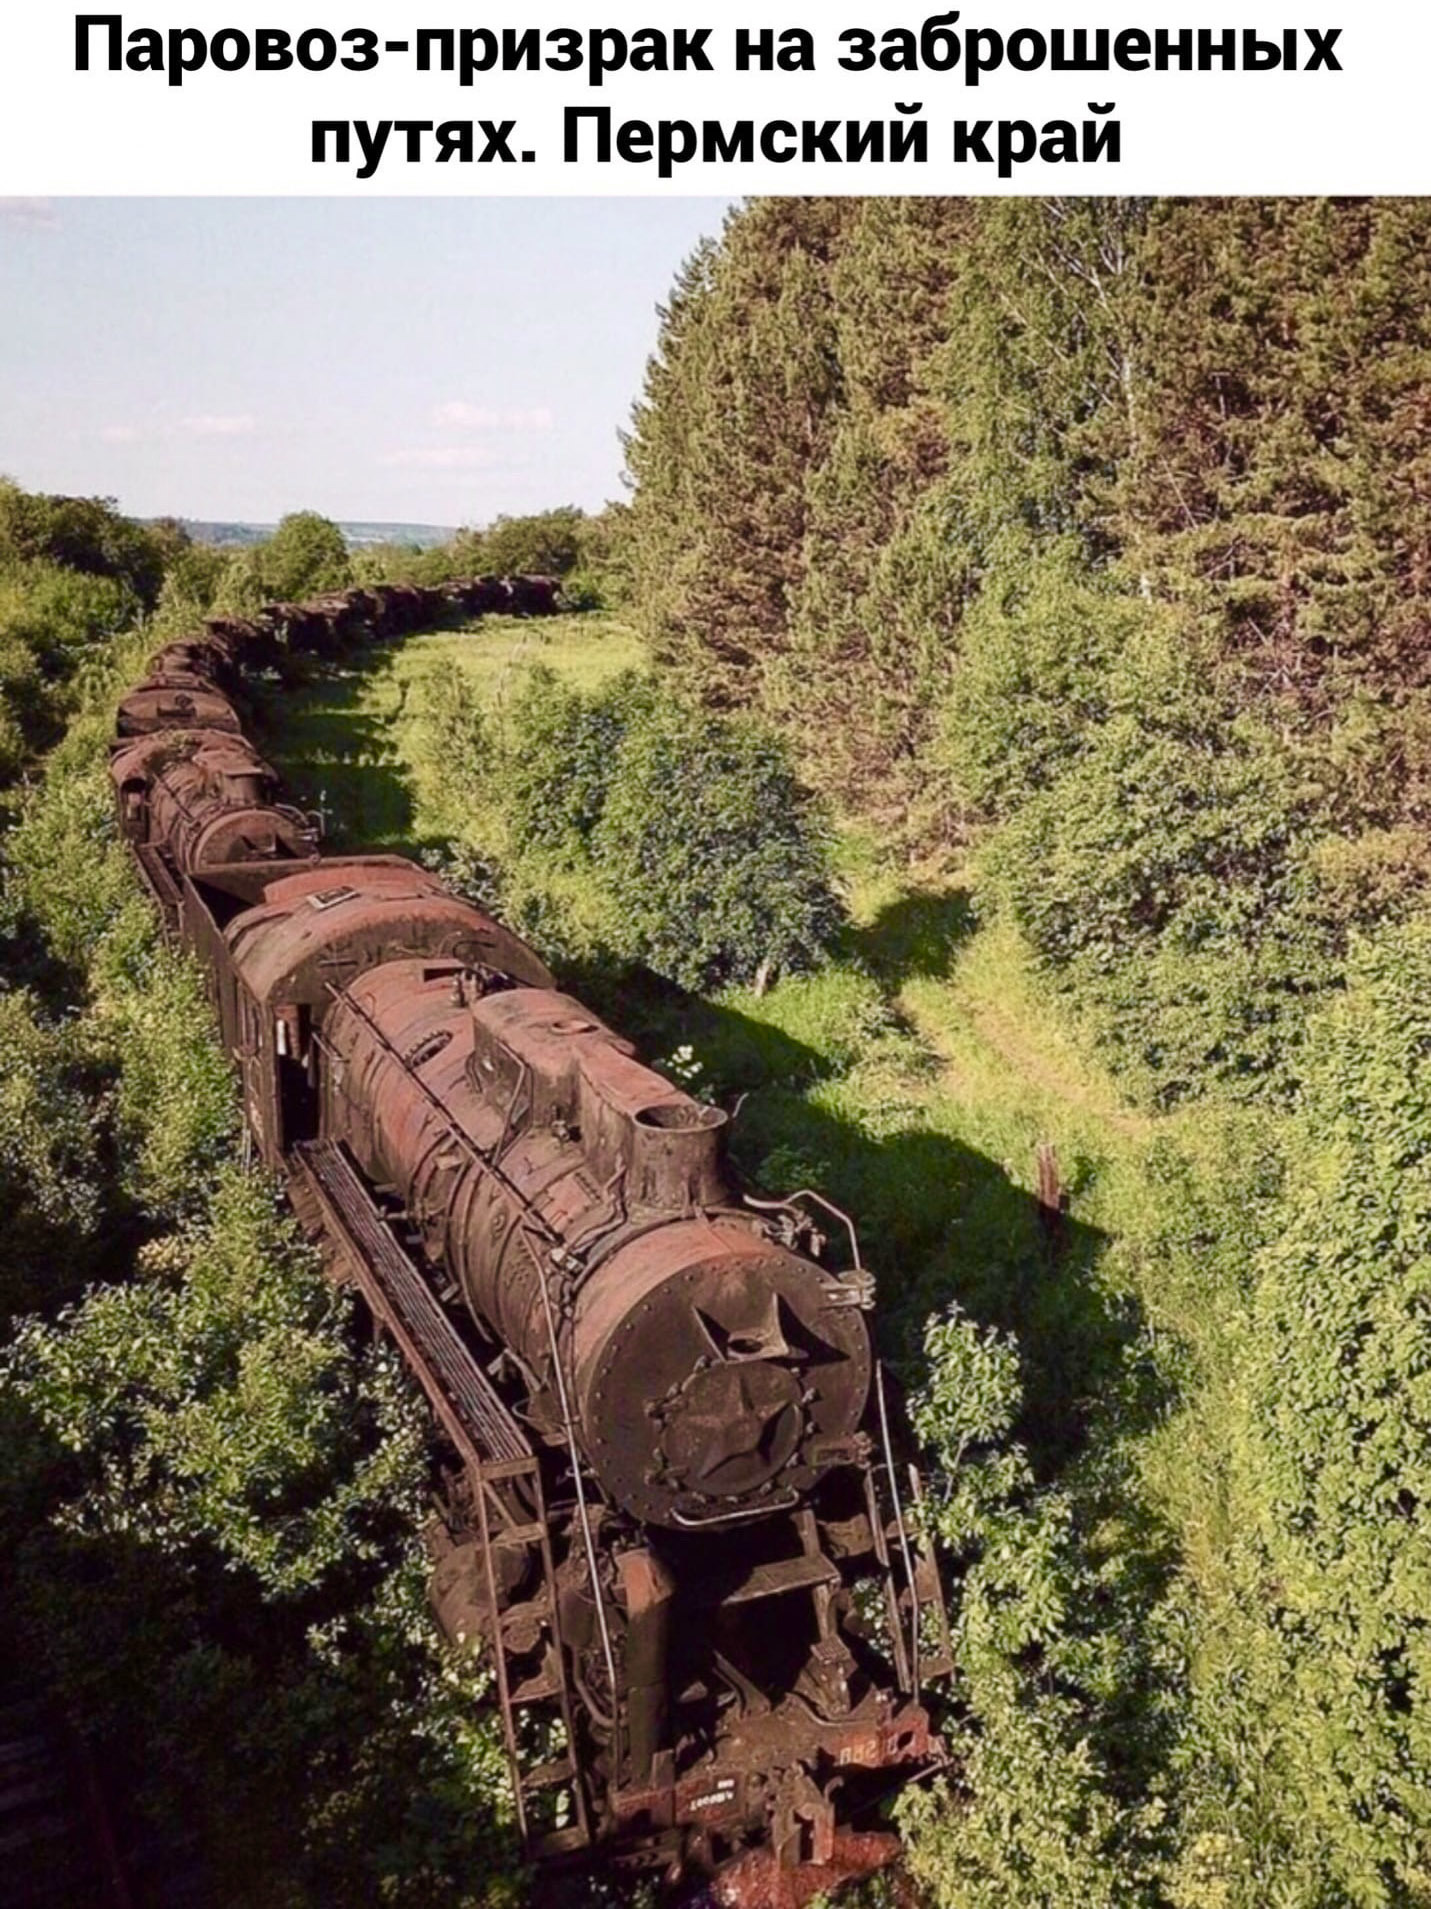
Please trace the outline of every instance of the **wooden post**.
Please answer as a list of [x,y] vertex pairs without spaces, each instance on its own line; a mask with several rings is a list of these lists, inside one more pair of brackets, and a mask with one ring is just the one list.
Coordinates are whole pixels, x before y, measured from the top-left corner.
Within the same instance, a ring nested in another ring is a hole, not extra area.
[[1040,1142],[1036,1150],[1037,1172],[1037,1198],[1039,1222],[1051,1257],[1057,1259],[1065,1242],[1065,1222],[1070,1198],[1061,1185],[1055,1148],[1048,1142]]

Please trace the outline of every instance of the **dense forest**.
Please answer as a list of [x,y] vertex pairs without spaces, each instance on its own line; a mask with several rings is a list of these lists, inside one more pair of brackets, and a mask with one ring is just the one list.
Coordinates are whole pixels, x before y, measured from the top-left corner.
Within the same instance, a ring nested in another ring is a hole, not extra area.
[[[194,973],[162,943],[114,838],[102,762],[115,689],[157,642],[205,613],[367,580],[531,567],[561,574],[574,615],[520,674],[376,660],[358,693],[402,685],[401,835],[503,911],[654,1059],[739,1112],[741,1164],[771,1185],[818,1183],[857,1215],[881,1286],[881,1326],[927,1451],[961,1662],[946,1724],[951,1772],[901,1805],[914,1887],[941,1909],[1070,1903],[1176,1909],[1396,1909],[1431,1900],[1431,1282],[1431,211],[1421,201],[756,200],[681,269],[627,436],[630,500],[592,519],[567,508],[466,533],[441,551],[347,551],[331,524],[303,512],[257,549],[217,553],[95,502],[0,489],[0,776],[7,786],[0,927],[0,1331],[0,1650],[43,1665],[159,1857],[227,1878],[225,1904],[520,1902],[479,1669],[440,1658],[421,1605],[425,1423],[389,1354],[365,1340],[245,1153]],[[310,707],[331,727],[347,681],[274,684],[262,700],[276,760]],[[1033,1141],[1056,1138],[1069,1208],[1053,1238],[1030,1197]]]
[[[1164,1192],[1197,1336],[1143,1348],[1161,1413],[1187,1412],[1192,1465],[1142,1455],[1148,1402],[1106,1389],[1083,1435],[1026,1500],[1020,1565],[962,1510],[950,1533],[965,1561],[964,1641],[1002,1658],[986,1696],[973,1684],[965,1774],[923,1817],[925,1873],[944,1902],[1413,1903],[1431,1888],[1425,1628],[1428,1593],[1425,1242],[1428,1154],[1425,1003],[1431,406],[1431,214],[1421,201],[867,201],[755,203],[686,265],[630,438],[632,576],[656,666],[714,708],[762,708],[788,738],[805,776],[918,852],[960,841],[976,874],[977,910],[1013,925],[1048,989],[1141,1108],[1197,1103],[1209,1131],[1231,1121],[1221,1215]],[[969,1585],[991,1569],[1014,1579],[980,1612]]]

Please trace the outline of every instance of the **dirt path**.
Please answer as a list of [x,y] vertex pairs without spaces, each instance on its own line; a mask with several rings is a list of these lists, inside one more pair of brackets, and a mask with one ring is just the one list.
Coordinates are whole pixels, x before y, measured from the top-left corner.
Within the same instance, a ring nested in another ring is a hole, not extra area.
[[[1124,1138],[1141,1139],[1151,1135],[1157,1119],[1128,1107],[1107,1091],[1067,1070],[1025,1030],[1014,1014],[989,999],[972,998],[956,986],[949,990],[962,1018],[983,1045],[1028,1087],[1068,1108],[1090,1115]],[[905,987],[895,997],[899,1007],[943,1065],[948,1086],[958,1089],[959,1061],[948,1031],[922,1006],[917,988]]]

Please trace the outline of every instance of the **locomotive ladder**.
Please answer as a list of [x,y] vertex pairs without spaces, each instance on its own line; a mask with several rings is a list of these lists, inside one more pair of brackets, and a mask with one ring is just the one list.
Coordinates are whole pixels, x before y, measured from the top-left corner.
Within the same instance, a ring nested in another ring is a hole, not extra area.
[[[884,1580],[888,1625],[896,1674],[902,1691],[918,1696],[922,1682],[951,1675],[954,1667],[953,1646],[937,1564],[924,1534],[909,1522],[901,1491],[901,1468],[894,1451],[882,1361],[876,1358],[872,1374],[877,1436],[865,1475],[866,1506],[877,1560]],[[839,1277],[849,1296],[845,1302],[865,1306],[872,1302],[873,1284],[862,1262],[857,1231],[849,1215],[813,1189],[803,1188],[778,1201],[745,1196],[745,1203],[756,1210],[799,1212],[798,1202],[808,1201],[839,1222],[849,1238],[853,1269]],[[917,1467],[909,1463],[902,1468],[910,1509],[919,1508],[923,1494]],[[926,1641],[932,1639],[933,1649],[926,1654]]]
[[[882,1363],[875,1360],[874,1388],[879,1436],[866,1473],[867,1506],[878,1560],[885,1579],[888,1621],[897,1674],[902,1688],[917,1697],[923,1682],[950,1675],[954,1667],[953,1647],[937,1564],[922,1533],[911,1526],[901,1494],[900,1469],[891,1437]],[[903,1469],[911,1509],[920,1505],[922,1495],[917,1468],[910,1464]],[[925,1645],[932,1632],[933,1650],[926,1656]]]
[[[302,1189],[314,1199],[330,1236],[338,1242],[372,1313],[394,1337],[467,1470],[478,1520],[492,1659],[520,1835],[532,1854],[559,1855],[585,1847],[592,1841],[588,1805],[577,1762],[577,1742],[560,1629],[550,1529],[537,1456],[377,1205],[340,1144],[317,1140],[295,1148],[295,1172]],[[492,1558],[494,1544],[537,1547],[541,1568],[541,1589],[522,1611],[540,1622],[542,1671],[517,1682],[514,1658],[532,1653],[530,1644],[519,1652],[505,1622]],[[558,1704],[565,1741],[563,1754],[533,1766],[518,1736],[518,1712],[545,1702]],[[533,1829],[531,1804],[537,1795],[566,1790],[575,1821],[543,1834]],[[519,1479],[530,1497],[531,1512],[515,1507],[510,1486]]]

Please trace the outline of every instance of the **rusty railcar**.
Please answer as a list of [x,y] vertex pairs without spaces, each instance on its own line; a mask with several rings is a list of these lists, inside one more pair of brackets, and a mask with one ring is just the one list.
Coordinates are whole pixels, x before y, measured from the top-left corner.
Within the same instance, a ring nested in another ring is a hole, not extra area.
[[121,742],[110,758],[110,774],[116,790],[122,835],[131,842],[162,848],[177,873],[190,873],[239,861],[301,860],[316,853],[318,830],[315,820],[280,800],[279,778],[242,735],[223,728],[166,729]]
[[193,671],[167,669],[154,674],[128,692],[121,701],[116,716],[116,736],[121,739],[149,736],[172,730],[191,730],[241,735],[242,723],[231,701],[211,681]]
[[[941,1757],[926,1693],[952,1666],[938,1575],[917,1534],[918,1474],[899,1447],[868,1325],[874,1295],[850,1224],[809,1193],[776,1203],[743,1197],[724,1162],[724,1116],[641,1064],[628,1044],[565,993],[522,940],[402,856],[322,856],[306,819],[281,804],[274,774],[227,722],[244,675],[299,645],[320,652],[406,627],[429,606],[550,607],[548,580],[476,580],[438,592],[365,591],[222,622],[156,658],[155,676],[123,706],[154,711],[156,727],[118,740],[111,764],[121,825],[172,928],[201,961],[224,1040],[241,1076],[246,1127],[263,1161],[287,1177],[297,1209],[407,1357],[447,1437],[430,1536],[435,1614],[455,1646],[481,1648],[493,1671],[518,1822],[531,1854],[555,1862],[601,1852],[674,1879],[763,1860],[778,1878],[832,1880],[886,1846],[850,1833],[861,1806]],[[164,727],[158,697],[187,695],[183,724]],[[216,723],[191,721],[210,694]],[[848,1242],[836,1265],[824,1234]]]
[[[757,1210],[739,1198],[721,1158],[723,1115],[640,1064],[627,1044],[563,993],[477,981],[459,965],[407,960],[377,966],[338,990],[324,1027],[321,1138],[399,1205],[421,1255],[464,1299],[517,1430],[547,1468],[540,1534],[533,1504],[483,1534],[468,1483],[447,1505],[438,1606],[450,1632],[476,1629],[499,1667],[514,1753],[521,1713],[547,1706],[554,1727],[565,1681],[565,1754],[517,1774],[520,1802],[541,1847],[571,1828],[667,1870],[712,1870],[759,1842],[788,1867],[832,1862],[844,1806],[895,1771],[927,1767],[938,1751],[920,1686],[948,1665],[937,1581],[902,1513],[909,1490],[881,1423],[866,1314],[873,1291],[858,1267],[837,1275],[810,1255],[814,1226],[797,1204]],[[883,1650],[857,1607],[861,1585],[881,1599]]]

